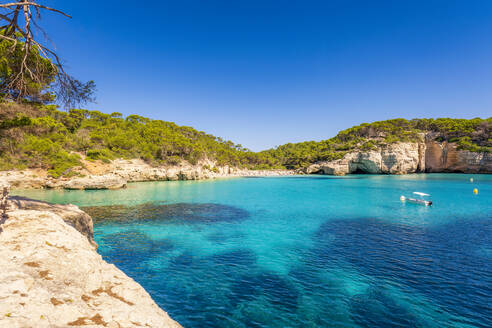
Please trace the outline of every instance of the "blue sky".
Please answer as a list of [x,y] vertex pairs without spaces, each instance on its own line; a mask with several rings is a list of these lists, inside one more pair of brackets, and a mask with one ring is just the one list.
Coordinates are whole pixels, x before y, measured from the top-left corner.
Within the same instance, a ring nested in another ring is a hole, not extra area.
[[42,21],[71,73],[82,80],[94,79],[98,87],[97,102],[86,107],[107,112],[118,111],[126,115],[137,114],[193,127],[233,141],[254,150],[261,150],[289,142],[326,139],[335,135],[337,131],[365,122],[401,117],[458,117],[467,118],[492,116],[492,1],[433,1],[329,1],[211,1],[192,0],[143,2],[135,1],[69,1],[54,0],[43,2],[74,15],[72,20],[46,12]]

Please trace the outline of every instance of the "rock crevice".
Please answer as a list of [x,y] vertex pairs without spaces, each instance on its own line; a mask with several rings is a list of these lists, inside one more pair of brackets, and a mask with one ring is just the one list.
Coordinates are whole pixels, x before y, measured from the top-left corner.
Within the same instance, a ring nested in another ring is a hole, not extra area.
[[456,144],[445,142],[427,141],[425,154],[426,158],[426,172],[452,172],[475,173],[492,173],[492,153],[479,153],[463,150],[459,150]]

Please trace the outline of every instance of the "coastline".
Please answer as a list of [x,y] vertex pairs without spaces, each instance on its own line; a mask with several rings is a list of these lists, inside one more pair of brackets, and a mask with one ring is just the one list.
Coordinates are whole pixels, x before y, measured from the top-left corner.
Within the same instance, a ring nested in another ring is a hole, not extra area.
[[[142,326],[180,328],[179,324],[174,321],[156,304],[142,287],[116,267],[103,261],[91,242],[92,230],[92,218],[75,205],[57,205],[15,196],[9,198],[9,219],[0,227],[4,229],[4,233],[0,233],[0,244],[4,247],[0,252],[0,264],[6,268],[5,273],[1,275],[0,292],[8,297],[0,301],[0,306],[8,312],[0,313],[0,325],[15,326],[50,327],[54,326],[67,327],[77,325],[86,325],[96,327],[135,327]],[[131,316],[126,316],[121,313],[133,312]],[[161,304],[165,309],[167,304]],[[79,221],[79,227],[75,226]]]
[[84,168],[78,170],[74,176],[57,178],[50,177],[47,170],[35,169],[0,171],[0,182],[8,184],[14,189],[57,189],[80,190],[115,189],[125,188],[128,183],[135,182],[158,181],[201,180],[236,177],[284,176],[298,174],[298,172],[291,170],[251,170],[228,166],[216,166],[211,162],[202,162],[196,165],[185,163],[174,166],[153,167],[141,160],[137,159],[128,160],[118,159],[108,163],[84,161]]
[[458,149],[458,145],[451,143],[439,143],[421,140],[423,142],[399,142],[377,147],[370,150],[349,152],[342,158],[337,160],[316,162],[303,169],[291,170],[284,169],[270,170],[252,170],[227,165],[219,166],[215,161],[203,160],[193,165],[187,162],[183,161],[176,165],[158,166],[152,166],[140,159],[118,159],[106,162],[83,159],[80,166],[70,170],[64,176],[57,178],[51,177],[46,169],[33,169],[0,171],[0,182],[6,183],[16,189],[57,189],[80,190],[115,189],[125,188],[130,182],[163,181],[192,180],[201,180],[236,177],[253,177],[282,176],[302,174],[314,174],[343,175],[356,173],[375,174],[447,173],[492,173],[492,153],[478,153]]
[[97,246],[92,238],[92,218],[74,205],[57,205],[20,197],[8,197],[6,216],[2,221],[0,236],[0,265],[4,268],[0,273],[0,293],[4,296],[1,300],[0,327],[61,327],[80,326],[103,327],[151,327],[178,328],[182,327],[154,302],[144,288],[115,266],[106,262],[96,250]]
[[461,150],[456,143],[440,142],[428,140],[422,136],[422,140],[418,142],[398,142],[375,147],[369,150],[348,152],[343,158],[335,160],[316,162],[305,169],[303,173],[310,174],[315,173],[333,175],[343,175],[356,173],[377,174],[399,174],[422,173],[481,173],[488,174],[492,173],[492,153],[484,152],[473,152],[466,150]]

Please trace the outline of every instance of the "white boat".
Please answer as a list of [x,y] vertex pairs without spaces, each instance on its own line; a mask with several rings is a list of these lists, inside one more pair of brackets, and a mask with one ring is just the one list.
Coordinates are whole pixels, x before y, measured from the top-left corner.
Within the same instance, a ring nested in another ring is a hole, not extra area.
[[406,197],[402,195],[400,198],[400,199],[402,202],[406,202],[423,205],[428,206],[430,206],[434,203],[430,200],[428,200],[423,197],[430,197],[430,195],[425,193],[419,192],[413,192],[413,194],[420,196],[420,198],[416,198]]

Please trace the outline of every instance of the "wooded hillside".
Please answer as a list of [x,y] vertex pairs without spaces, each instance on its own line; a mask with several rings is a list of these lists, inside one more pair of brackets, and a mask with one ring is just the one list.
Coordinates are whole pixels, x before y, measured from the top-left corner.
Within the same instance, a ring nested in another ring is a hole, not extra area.
[[55,105],[21,105],[13,103],[2,103],[0,107],[0,169],[47,168],[54,177],[70,174],[70,168],[80,165],[81,156],[91,160],[107,161],[117,158],[140,158],[154,165],[174,165],[183,160],[195,165],[201,158],[216,161],[218,165],[228,165],[249,168],[258,168],[273,167],[266,154],[254,153],[234,143],[186,126],[179,126],[174,123],[151,119],[132,114],[124,119],[120,113],[107,114],[83,109],[72,109],[67,112],[58,110]]
[[362,124],[339,132],[335,137],[318,142],[312,141],[297,143],[290,143],[262,152],[274,164],[290,169],[305,167],[316,162],[333,160],[342,158],[347,152],[355,150],[371,150],[382,144],[403,141],[417,141],[423,133],[432,133],[432,138],[438,141],[456,142],[461,149],[477,152],[492,152],[492,118],[484,119],[479,118],[467,119],[437,118],[439,119],[415,119],[411,120],[401,119],[395,119]]
[[227,165],[252,169],[286,168],[293,169],[304,167],[316,162],[341,158],[349,151],[373,149],[381,144],[402,141],[417,141],[423,132],[433,132],[432,137],[438,141],[456,142],[461,149],[479,152],[490,152],[492,148],[492,118],[484,119],[418,119],[410,120],[398,119],[362,124],[340,132],[335,137],[318,142],[312,141],[286,144],[272,149],[260,152],[253,152],[237,144],[192,128],[160,120],[154,120],[136,115],[124,117],[119,113],[106,114],[101,112],[82,109],[59,110],[53,105],[29,104],[19,104],[11,102],[2,102],[0,106],[0,170],[31,168],[43,168],[48,170],[53,177],[70,176],[71,168],[81,165],[81,159],[109,161],[116,158],[140,158],[153,165],[177,165],[183,160],[193,164],[206,159],[214,161],[219,165]]

